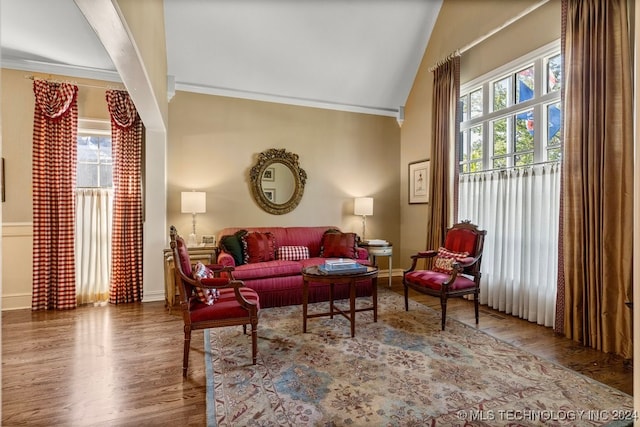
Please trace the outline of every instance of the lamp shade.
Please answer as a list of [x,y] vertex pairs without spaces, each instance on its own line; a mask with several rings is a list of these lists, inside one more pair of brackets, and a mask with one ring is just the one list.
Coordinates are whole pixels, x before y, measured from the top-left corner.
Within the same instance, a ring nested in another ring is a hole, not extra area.
[[354,207],[354,215],[370,216],[373,215],[373,198],[369,197],[363,197],[359,198],[355,198]]
[[206,192],[200,192],[192,191],[190,192],[181,192],[181,213],[206,213]]

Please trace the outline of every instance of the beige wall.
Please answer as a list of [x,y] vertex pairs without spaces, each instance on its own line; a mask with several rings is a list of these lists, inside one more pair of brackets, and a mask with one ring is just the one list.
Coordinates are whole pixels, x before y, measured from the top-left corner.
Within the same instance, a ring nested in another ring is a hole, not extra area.
[[[403,267],[408,267],[410,254],[425,249],[426,233],[430,205],[408,205],[408,196],[406,171],[408,163],[430,157],[431,144],[433,77],[429,69],[440,60],[500,27],[529,8],[541,2],[537,0],[506,1],[502,0],[444,0],[443,4],[405,107],[405,121],[402,128],[400,169],[401,183],[401,252],[397,254]],[[468,81],[523,55],[560,37],[560,1],[552,0],[500,31],[461,56],[461,83]]]
[[[399,178],[397,173],[400,155],[399,142],[400,131],[394,118],[189,93],[178,91],[169,106],[168,179],[168,223],[176,226],[181,234],[188,234],[191,227],[191,215],[180,213],[180,192],[193,189],[207,192],[207,213],[197,216],[197,234],[215,234],[224,227],[245,226],[333,225],[361,234],[361,219],[353,215],[353,197],[370,196],[374,198],[374,215],[367,220],[367,237],[383,238],[399,244]],[[248,175],[259,153],[270,148],[282,148],[299,155],[300,166],[307,172],[308,178],[302,200],[294,211],[283,215],[272,215],[261,210],[251,196]],[[381,259],[381,268],[387,260]]]

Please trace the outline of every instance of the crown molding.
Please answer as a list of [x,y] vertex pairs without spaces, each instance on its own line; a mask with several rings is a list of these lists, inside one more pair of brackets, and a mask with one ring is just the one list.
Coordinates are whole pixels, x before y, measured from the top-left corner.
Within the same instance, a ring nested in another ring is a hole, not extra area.
[[225,88],[191,84],[179,82],[175,82],[175,90],[204,94],[268,102],[292,105],[358,113],[377,115],[382,116],[395,117],[399,114],[397,109],[384,108],[335,103],[319,100],[292,97],[256,92]]
[[0,64],[3,68],[41,73],[62,75],[71,77],[92,79],[113,82],[122,83],[121,79],[116,71],[112,71],[87,67],[83,67],[70,65],[48,63],[40,61],[21,59],[10,59],[2,58]]

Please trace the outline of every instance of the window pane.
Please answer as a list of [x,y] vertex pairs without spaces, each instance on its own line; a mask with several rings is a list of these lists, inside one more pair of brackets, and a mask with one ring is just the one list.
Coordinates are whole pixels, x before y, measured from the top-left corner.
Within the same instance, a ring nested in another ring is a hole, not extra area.
[[549,149],[547,152],[547,160],[550,161],[557,161],[561,160],[561,149],[559,148],[552,148],[554,149]]
[[503,158],[497,158],[493,160],[493,168],[496,169],[502,169],[507,167],[507,163],[506,158],[502,157]]
[[547,66],[547,93],[552,92],[560,89],[562,81],[561,66],[561,55],[557,55],[548,59]]
[[77,155],[77,162],[85,162],[98,163],[98,145],[96,141],[92,137],[88,136],[78,136]]
[[534,76],[535,75],[533,66],[516,73],[516,103],[521,103],[534,98]]
[[109,164],[113,163],[112,152],[112,147],[111,138],[107,137],[99,137],[99,142],[100,162]]
[[477,172],[482,170],[482,161],[475,161],[470,164],[469,172]]
[[468,131],[462,131],[460,155],[460,158],[462,162],[468,162],[469,158],[468,137]]
[[466,95],[460,98],[460,105],[462,117],[461,116],[461,121],[465,121],[469,119],[469,115],[468,108],[469,108],[468,101],[468,96]]
[[482,147],[483,134],[482,130],[482,126],[477,126],[470,129],[470,160],[477,160],[482,159],[483,154]]
[[561,125],[562,123],[562,113],[559,102],[547,106],[547,120],[548,130],[547,145],[559,145],[561,141],[562,133]]
[[470,94],[470,117],[473,118],[481,116],[483,113],[483,102],[482,89],[478,89]]
[[111,188],[113,185],[113,166],[111,165],[102,165],[100,168],[100,187],[107,188]]
[[558,102],[553,104],[547,105],[547,125],[548,131],[547,140],[546,161],[557,161],[561,159],[561,146],[563,134],[562,126],[562,112],[560,108],[560,102]]
[[98,183],[97,180],[97,176],[98,166],[89,164],[80,164],[79,162],[77,169],[77,178],[76,187],[96,187]]
[[503,118],[492,122],[492,126],[493,144],[493,156],[498,156],[507,154],[507,119]]
[[493,111],[497,111],[507,107],[508,103],[507,104],[510,82],[510,76],[499,81],[493,83]]
[[112,179],[113,168],[112,145],[110,136],[96,135],[85,135],[78,135],[77,142],[78,153],[77,164],[77,179],[76,183],[77,187],[99,187],[108,188],[112,187],[113,177]]
[[533,110],[528,110],[515,116],[515,151],[518,152],[533,150],[534,144],[534,130]]
[[521,166],[526,165],[533,164],[533,153],[526,153],[528,154],[516,155],[515,158],[515,166]]

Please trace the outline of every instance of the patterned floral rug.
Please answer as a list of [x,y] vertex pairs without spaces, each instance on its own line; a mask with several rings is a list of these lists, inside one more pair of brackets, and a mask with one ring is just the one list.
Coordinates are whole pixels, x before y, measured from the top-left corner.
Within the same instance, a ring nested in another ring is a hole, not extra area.
[[[341,316],[308,319],[308,333],[302,334],[302,307],[298,306],[262,309],[259,327],[259,353],[257,366],[251,364],[249,335],[243,335],[241,327],[213,329],[205,336],[208,362],[207,376],[210,424],[224,426],[524,426],[603,425],[634,414],[631,396],[523,351],[452,319],[448,321],[446,331],[440,331],[440,313],[413,301],[408,313],[404,311],[403,297],[380,287],[378,323],[373,323],[372,311],[357,313],[356,336],[351,339],[348,320]],[[310,311],[328,310],[328,303],[310,304]],[[357,302],[365,306],[369,301],[364,297]]]

